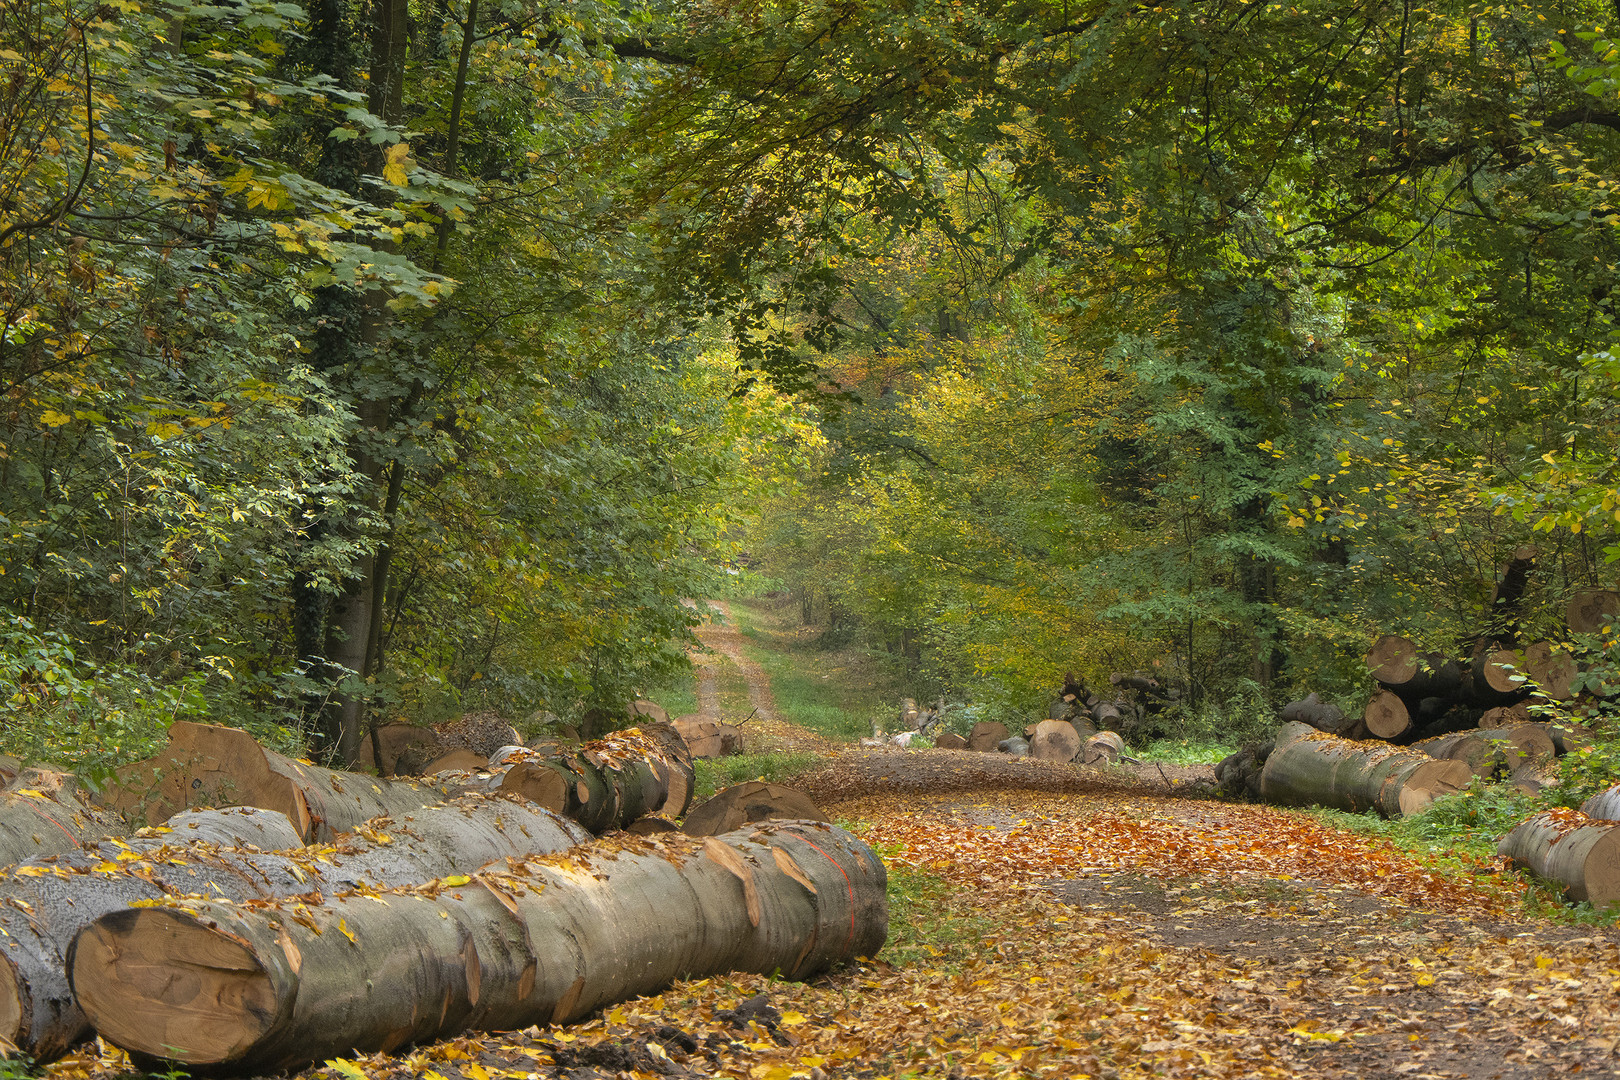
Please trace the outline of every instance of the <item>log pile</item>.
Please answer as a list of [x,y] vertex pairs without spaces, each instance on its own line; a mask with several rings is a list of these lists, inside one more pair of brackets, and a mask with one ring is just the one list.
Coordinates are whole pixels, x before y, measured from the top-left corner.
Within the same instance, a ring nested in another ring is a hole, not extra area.
[[93,805],[72,775],[48,770],[25,770],[18,775],[0,801],[0,866],[38,857],[77,850],[104,837],[122,835],[128,831],[122,819],[115,814]]
[[1583,812],[1565,808],[1554,808],[1534,815],[1510,831],[1498,845],[1498,853],[1519,867],[1562,885],[1565,897],[1574,902],[1588,902],[1599,908],[1620,902],[1620,822],[1602,819]]
[[577,1018],[610,1002],[657,991],[678,977],[745,971],[806,978],[840,961],[877,952],[887,936],[886,871],[871,849],[848,833],[823,823],[793,822],[751,827],[719,837],[619,837],[549,857],[518,860],[380,895],[346,893],[315,901],[285,900],[243,905],[178,898],[103,915],[77,935],[67,956],[73,992],[100,1036],[137,1055],[174,1061],[182,1067],[248,1074],[294,1069],[328,1058],[397,1048],[408,1043],[465,1030],[508,1030]]
[[1463,789],[1473,777],[1473,771],[1464,761],[1432,758],[1417,750],[1397,748],[1386,743],[1350,741],[1322,732],[1300,722],[1283,725],[1262,767],[1259,787],[1265,801],[1280,805],[1320,805],[1358,814],[1372,809],[1389,818],[1419,811],[1437,796]]
[[374,778],[363,774],[326,769],[263,749],[245,730],[177,721],[171,727],[169,745],[156,756],[120,768],[102,797],[103,805],[137,821],[161,822],[187,809],[202,806],[255,806],[284,813],[307,841],[326,841],[375,817],[404,813],[445,800],[451,790],[442,784]]
[[468,790],[506,792],[577,821],[596,834],[625,827],[642,816],[658,813],[677,818],[687,811],[695,779],[691,756],[683,739],[671,725],[655,724],[643,729],[633,728],[582,744],[573,751],[550,755],[520,747],[506,747],[487,771],[452,779]]
[[[468,794],[448,803],[422,808],[396,819],[377,818],[332,845],[291,850],[299,842],[296,830],[280,813],[260,810],[202,811],[176,817],[161,834],[25,863],[0,875],[0,936],[8,945],[0,954],[0,1035],[42,1061],[57,1056],[91,1033],[66,983],[64,954],[75,933],[103,914],[178,896],[205,895],[237,902],[384,889],[411,885],[456,872],[468,873],[496,859],[562,851],[589,838],[585,829],[551,812],[508,798]],[[279,832],[262,824],[265,818],[280,819]]]

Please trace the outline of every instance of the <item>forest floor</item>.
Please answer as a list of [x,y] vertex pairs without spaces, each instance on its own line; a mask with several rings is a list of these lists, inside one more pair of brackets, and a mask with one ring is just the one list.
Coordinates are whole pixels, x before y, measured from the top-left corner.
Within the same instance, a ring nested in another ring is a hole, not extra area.
[[[955,751],[858,750],[784,718],[767,679],[769,633],[747,638],[726,622],[706,629],[698,698],[702,713],[717,717],[724,663],[742,683],[727,717],[748,704],[756,747],[816,756],[796,783],[883,855],[890,872],[891,939],[880,955],[802,984],[749,975],[681,981],[660,995],[628,1002],[579,1024],[446,1040],[405,1053],[329,1063],[307,1077],[449,1080],[643,1080],[654,1077],[724,1077],[742,1080],[958,1077],[1338,1077],[1374,1080],[1620,1076],[1620,934],[1525,915],[1521,883],[1491,865],[1426,861],[1385,841],[1339,831],[1307,814],[1199,798],[1198,768],[1128,770],[1047,765]],[[122,1067],[116,1051],[68,1059],[52,1069],[66,1080],[97,1079]]]

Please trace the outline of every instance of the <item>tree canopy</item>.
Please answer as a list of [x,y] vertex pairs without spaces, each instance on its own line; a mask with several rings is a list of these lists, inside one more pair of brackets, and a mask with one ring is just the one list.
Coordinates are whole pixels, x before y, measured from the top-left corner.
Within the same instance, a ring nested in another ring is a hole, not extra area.
[[1354,660],[1372,634],[1411,629],[1433,640],[1504,631],[1492,597],[1503,562],[1530,544],[1538,554],[1525,619],[1552,633],[1560,599],[1614,579],[1618,534],[1615,186],[1620,182],[1620,10],[1593,2],[958,0],[552,4],[544,0],[16,1],[0,9],[0,668],[12,689],[12,744],[98,766],[138,754],[176,716],[220,717],[352,761],[369,716],[434,717],[478,703],[520,714],[604,715],[683,668],[692,615],[679,601],[712,591],[737,554],[829,619],[952,690],[1027,706],[1063,671],[1165,667],[1210,699],[1366,681]]

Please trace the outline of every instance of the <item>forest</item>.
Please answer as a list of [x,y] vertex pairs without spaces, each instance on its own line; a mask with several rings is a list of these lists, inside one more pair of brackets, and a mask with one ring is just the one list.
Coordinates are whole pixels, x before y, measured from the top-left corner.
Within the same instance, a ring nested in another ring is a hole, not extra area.
[[1601,631],[1565,641],[1565,603],[1620,576],[1617,186],[1620,182],[1620,5],[1472,0],[921,0],[796,2],[532,0],[13,0],[0,8],[0,679],[7,701],[1,750],[97,776],[156,749],[175,720],[220,721],[326,763],[356,762],[369,723],[436,720],[472,709],[557,717],[599,734],[636,694],[686,678],[696,616],[679,602],[747,582],[791,596],[808,623],[888,657],[923,695],[1038,709],[1066,672],[1156,671],[1206,716],[1372,686],[1361,655],[1380,634],[1404,634],[1453,652],[1483,638],[1564,641],[1595,680],[1620,660],[1620,641]]

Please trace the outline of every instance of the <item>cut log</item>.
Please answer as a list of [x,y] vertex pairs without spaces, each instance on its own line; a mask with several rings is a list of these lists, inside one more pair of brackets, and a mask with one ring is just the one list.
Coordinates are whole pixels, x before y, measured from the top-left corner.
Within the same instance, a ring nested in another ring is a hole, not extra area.
[[1086,740],[1080,753],[1080,759],[1083,764],[1111,764],[1117,762],[1124,753],[1125,745],[1120,735],[1110,730],[1095,734]]
[[681,831],[679,824],[666,818],[654,816],[649,816],[638,819],[623,830],[631,834],[648,836]]
[[714,836],[730,832],[745,825],[773,819],[829,820],[823,811],[805,794],[789,787],[761,781],[751,781],[724,789],[691,811],[682,823],[681,830],[690,836]]
[[1016,758],[1028,757],[1030,747],[1028,740],[1020,736],[1012,736],[997,743],[997,752]]
[[947,732],[937,736],[934,740],[935,748],[943,749],[964,750],[969,748],[968,741],[959,735]]
[[1410,711],[1401,697],[1391,691],[1383,690],[1374,695],[1364,710],[1363,722],[1370,735],[1383,739],[1395,739],[1406,733],[1412,726]]
[[1516,866],[1528,869],[1539,876],[1564,886],[1564,896],[1575,902],[1587,901],[1597,908],[1620,902],[1620,823],[1596,820],[1578,811],[1557,808],[1537,814],[1518,825],[1502,839],[1497,850]]
[[380,775],[387,777],[399,775],[418,775],[425,764],[444,754],[445,750],[433,729],[405,723],[393,723],[374,727],[369,736],[369,754],[366,759],[374,762]]
[[1418,649],[1415,643],[1401,635],[1387,634],[1380,637],[1363,657],[1373,679],[1386,686],[1402,686],[1414,678],[1418,670]]
[[1581,812],[1593,820],[1620,821],[1620,783],[1590,797],[1581,807]]
[[1585,725],[1577,723],[1541,725],[1552,741],[1556,754],[1560,756],[1588,747],[1592,745],[1592,730]]
[[523,745],[522,737],[507,719],[499,713],[488,711],[479,711],[465,714],[457,719],[437,725],[433,729],[441,746],[447,751],[460,749],[486,759],[506,745]]
[[654,723],[670,723],[669,713],[663,707],[652,701],[638,698],[632,702],[629,708],[630,718],[633,724]]
[[132,1053],[243,1076],[292,1069],[333,1057],[396,1049],[410,1042],[470,1029],[508,1031],[578,1018],[610,1003],[660,990],[676,979],[742,971],[808,978],[838,962],[876,953],[887,938],[886,873],[874,851],[830,824],[795,822],[753,827],[718,838],[623,837],[551,859],[532,859],[474,877],[388,896],[386,905],[351,896],[303,908],[286,903],[255,909],[198,901],[113,913],[80,932],[70,955],[72,986],[101,1035]]
[[1134,714],[1128,711],[1122,703],[1113,701],[1103,701],[1093,707],[1092,714],[1098,727],[1110,730],[1116,730],[1123,726],[1128,720],[1134,719]]
[[79,789],[77,778],[69,774],[37,769],[19,772],[13,787],[0,799],[0,865],[8,865],[29,859],[76,850],[107,837],[122,835],[129,831],[124,821],[116,815],[91,805]]
[[1507,786],[1529,796],[1536,796],[1546,789],[1558,785],[1561,780],[1555,763],[1545,761],[1526,765],[1513,772],[1506,781]]
[[968,738],[969,749],[980,752],[995,752],[997,744],[1008,737],[1008,729],[1002,723],[990,721],[981,721],[974,725]]
[[1038,760],[1065,762],[1073,761],[1081,749],[1082,740],[1074,725],[1065,720],[1046,720],[1037,725],[1030,741],[1029,755]]
[[1247,744],[1234,754],[1228,756],[1215,766],[1214,773],[1219,790],[1230,797],[1246,797],[1258,800],[1261,796],[1261,776],[1265,762],[1272,751],[1274,744],[1269,742]]
[[696,778],[686,744],[671,725],[650,725],[645,728],[631,728],[579,746],[571,753],[547,756],[519,747],[503,748],[500,765],[469,783],[469,788],[506,791],[579,822],[596,834],[624,827],[643,815],[659,813],[674,817],[685,814]]
[[734,726],[716,722],[692,719],[674,721],[672,725],[688,746],[691,756],[696,759],[711,759],[744,753],[741,729]]
[[1483,706],[1509,704],[1526,696],[1529,692],[1524,667],[1524,657],[1513,649],[1499,648],[1481,649],[1472,662],[1472,693],[1474,700]]
[[1572,655],[1545,641],[1530,644],[1524,651],[1524,670],[1534,685],[1537,692],[1543,697],[1559,701],[1569,700],[1573,695],[1573,681],[1578,672],[1578,667]]
[[917,730],[923,714],[915,700],[910,698],[903,698],[900,706],[897,719],[898,728],[903,731],[909,730],[913,731]]
[[1509,729],[1501,729],[1501,734],[1519,748],[1528,762],[1547,760],[1556,756],[1556,748],[1551,738],[1542,725],[1533,723],[1519,725]]
[[445,786],[411,781],[380,779],[361,774],[335,771],[300,762],[262,748],[245,730],[177,721],[169,728],[170,744],[157,756],[119,768],[101,802],[137,820],[162,821],[195,806],[255,806],[284,813],[307,840],[327,840],[374,817],[401,814],[444,800],[451,792]]
[[466,749],[455,749],[446,753],[423,766],[420,773],[425,776],[433,776],[440,773],[453,772],[475,772],[486,768],[489,762],[485,757]]
[[1460,790],[1472,780],[1473,772],[1464,762],[1431,758],[1424,754],[1383,744],[1354,742],[1319,732],[1303,724],[1284,724],[1262,771],[1261,790],[1265,801],[1281,805],[1320,805],[1359,814],[1372,809],[1387,817],[1401,817],[1400,794],[1407,785],[1435,794]]
[[[90,1034],[88,1023],[73,1002],[65,975],[64,953],[76,932],[103,914],[177,895],[207,894],[237,901],[406,886],[457,872],[469,873],[494,860],[563,850],[590,838],[583,828],[546,810],[499,797],[469,795],[446,804],[422,808],[400,819],[376,819],[334,846],[275,852],[163,843],[170,837],[188,835],[187,814],[171,822],[173,833],[29,863],[0,877],[0,930],[8,947],[0,950],[0,1034],[39,1060],[53,1059]],[[213,825],[215,836],[273,840],[260,823],[226,810]],[[296,843],[296,830],[282,818],[283,838]],[[256,810],[251,813],[267,818],[275,812]]]
[[1515,771],[1527,764],[1530,759],[1502,732],[1473,731],[1440,736],[1411,744],[1409,749],[1421,752],[1435,758],[1461,761],[1468,765],[1474,775],[1487,778],[1502,776]]
[[1512,728],[1531,721],[1528,705],[1520,702],[1507,706],[1500,706],[1487,710],[1480,719],[1479,724],[1480,729],[1499,729]]
[[1348,731],[1358,725],[1355,719],[1349,717],[1335,705],[1321,700],[1318,694],[1313,692],[1305,698],[1288,703],[1279,711],[1278,718],[1282,723],[1299,722],[1332,734],[1346,736]]
[[1595,633],[1601,630],[1605,624],[1615,620],[1620,614],[1620,592],[1606,589],[1583,589],[1572,595],[1566,609],[1566,622],[1572,632],[1584,634]]

